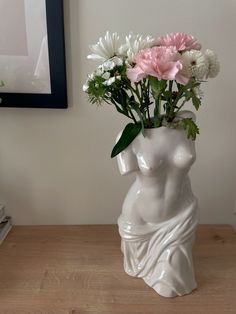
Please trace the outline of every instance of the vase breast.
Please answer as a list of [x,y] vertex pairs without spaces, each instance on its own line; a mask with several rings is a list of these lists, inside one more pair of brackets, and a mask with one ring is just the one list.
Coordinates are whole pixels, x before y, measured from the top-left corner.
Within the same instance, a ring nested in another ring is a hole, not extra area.
[[197,223],[197,201],[192,192],[189,176],[189,171],[196,158],[195,146],[193,141],[188,139],[184,130],[162,127],[153,129],[145,129],[145,136],[139,134],[131,144],[122,152],[117,157],[119,169],[122,175],[133,172],[137,175],[124,201],[122,211],[118,221],[119,231],[122,238],[122,249],[124,256],[124,268],[129,275],[143,278],[146,283],[162,296],[170,297],[187,294],[196,288],[192,259],[192,246],[194,238],[194,233]]

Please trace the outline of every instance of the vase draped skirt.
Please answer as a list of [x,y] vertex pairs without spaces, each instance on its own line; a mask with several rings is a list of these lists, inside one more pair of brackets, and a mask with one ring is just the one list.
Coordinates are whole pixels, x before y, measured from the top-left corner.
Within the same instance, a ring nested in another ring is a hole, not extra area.
[[143,280],[159,294],[166,297],[172,297],[187,294],[197,287],[194,275],[192,256],[192,247],[194,240],[194,235],[197,222],[197,215],[196,211],[197,204],[196,199],[184,209],[180,211],[177,215],[166,221],[158,224],[147,223],[143,225],[132,224],[124,220],[121,214],[118,220],[119,230],[122,240],[121,245],[121,249],[124,255],[124,268],[127,274],[131,276],[143,278]]

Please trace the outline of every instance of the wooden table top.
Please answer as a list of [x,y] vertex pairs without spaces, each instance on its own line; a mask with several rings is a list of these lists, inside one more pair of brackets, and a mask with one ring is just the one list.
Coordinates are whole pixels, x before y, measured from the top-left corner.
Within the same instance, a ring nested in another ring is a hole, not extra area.
[[198,226],[196,243],[194,249],[194,261],[198,288],[191,295],[168,299],[158,295],[140,279],[129,277],[123,270],[123,259],[120,249],[120,239],[116,225],[91,225],[87,226],[16,226],[12,229],[7,238],[0,247],[0,314],[37,314],[41,313],[50,314],[110,314],[114,313],[131,314],[186,314],[219,314],[229,313],[236,314],[236,233],[229,225],[202,225]]

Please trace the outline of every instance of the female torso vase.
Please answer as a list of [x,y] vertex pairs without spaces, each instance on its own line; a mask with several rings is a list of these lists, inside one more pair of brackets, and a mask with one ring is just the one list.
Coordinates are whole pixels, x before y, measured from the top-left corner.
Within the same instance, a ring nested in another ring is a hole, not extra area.
[[161,127],[152,129],[145,129],[145,137],[141,134],[123,151],[117,156],[119,168],[122,175],[134,172],[136,175],[136,179],[125,198],[121,215],[118,220],[119,230],[122,240],[121,248],[124,255],[124,269],[128,275],[141,278],[160,295],[166,297],[173,297],[188,294],[197,287],[194,275],[192,256],[192,248],[197,220],[197,202],[192,192],[188,173],[196,157],[194,142],[188,139],[184,130]]

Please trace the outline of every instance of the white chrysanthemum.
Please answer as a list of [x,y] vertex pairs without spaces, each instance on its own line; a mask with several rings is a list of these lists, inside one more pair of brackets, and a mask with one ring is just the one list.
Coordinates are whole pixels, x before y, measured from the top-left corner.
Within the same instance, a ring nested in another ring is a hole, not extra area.
[[220,70],[220,64],[218,60],[217,56],[215,52],[209,49],[208,48],[205,52],[205,55],[207,58],[209,65],[207,76],[208,77],[213,78],[217,76]]
[[200,51],[196,50],[191,50],[183,53],[181,57],[181,61],[183,65],[183,69],[181,70],[181,74],[187,77],[193,77],[199,80],[203,79],[207,74],[208,72],[208,68],[209,66],[207,57]]
[[127,60],[130,64],[134,62],[134,56],[140,51],[146,48],[149,48],[157,44],[157,40],[154,38],[150,36],[143,38],[143,36],[138,34],[136,35],[134,35],[131,31],[127,37],[126,35],[126,43],[120,47],[119,52],[120,54],[125,56],[128,58]]
[[108,31],[107,30],[105,37],[100,37],[98,43],[93,45],[90,45],[90,49],[92,52],[92,54],[87,56],[88,59],[91,59],[97,61],[103,61],[103,62],[113,57],[118,54],[118,51],[120,47],[119,37],[117,33],[112,34]]

